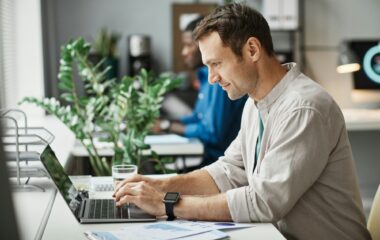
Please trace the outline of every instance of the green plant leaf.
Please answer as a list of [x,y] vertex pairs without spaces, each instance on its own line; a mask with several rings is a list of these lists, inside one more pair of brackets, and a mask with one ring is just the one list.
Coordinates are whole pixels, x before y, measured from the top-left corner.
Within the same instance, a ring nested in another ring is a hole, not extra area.
[[58,86],[61,90],[70,91],[73,89],[73,85],[72,85],[71,81],[68,81],[64,79],[63,79],[59,82]]
[[61,93],[61,98],[69,102],[73,102],[74,100],[74,96],[70,93],[63,93],[62,95]]

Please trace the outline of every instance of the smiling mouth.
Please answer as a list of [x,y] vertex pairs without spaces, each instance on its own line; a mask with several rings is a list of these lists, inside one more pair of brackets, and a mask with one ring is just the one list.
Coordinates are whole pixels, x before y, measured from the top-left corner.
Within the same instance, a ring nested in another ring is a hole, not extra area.
[[220,85],[224,90],[231,84],[228,83],[226,84]]

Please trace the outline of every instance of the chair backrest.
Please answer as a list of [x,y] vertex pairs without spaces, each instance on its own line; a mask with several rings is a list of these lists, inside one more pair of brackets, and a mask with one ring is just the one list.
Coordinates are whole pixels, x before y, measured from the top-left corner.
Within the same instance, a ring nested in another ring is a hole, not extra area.
[[373,240],[380,240],[380,184],[375,195],[375,197],[372,205],[367,224],[367,227],[371,235]]

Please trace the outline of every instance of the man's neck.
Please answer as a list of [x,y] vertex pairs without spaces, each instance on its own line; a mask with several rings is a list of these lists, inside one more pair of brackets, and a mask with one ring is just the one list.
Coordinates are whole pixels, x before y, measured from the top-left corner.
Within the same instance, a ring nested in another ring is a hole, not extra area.
[[287,69],[281,65],[275,57],[268,57],[270,58],[263,59],[263,61],[259,64],[258,69],[258,78],[257,85],[251,97],[256,101],[258,101],[262,99],[269,94],[269,93],[286,74],[287,73]]

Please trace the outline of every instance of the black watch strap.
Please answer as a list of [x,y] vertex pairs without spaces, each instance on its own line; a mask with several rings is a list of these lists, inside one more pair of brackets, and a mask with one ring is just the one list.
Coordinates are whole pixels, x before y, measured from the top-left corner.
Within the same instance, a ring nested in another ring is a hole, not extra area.
[[173,207],[174,209],[174,203],[172,202],[165,202],[166,215],[168,216],[167,220],[170,221],[174,220],[176,217],[174,216],[174,212]]
[[174,220],[176,218],[174,214],[174,205],[179,201],[180,197],[180,193],[178,192],[167,192],[163,200],[165,207],[166,215],[168,216],[167,220],[170,221]]

